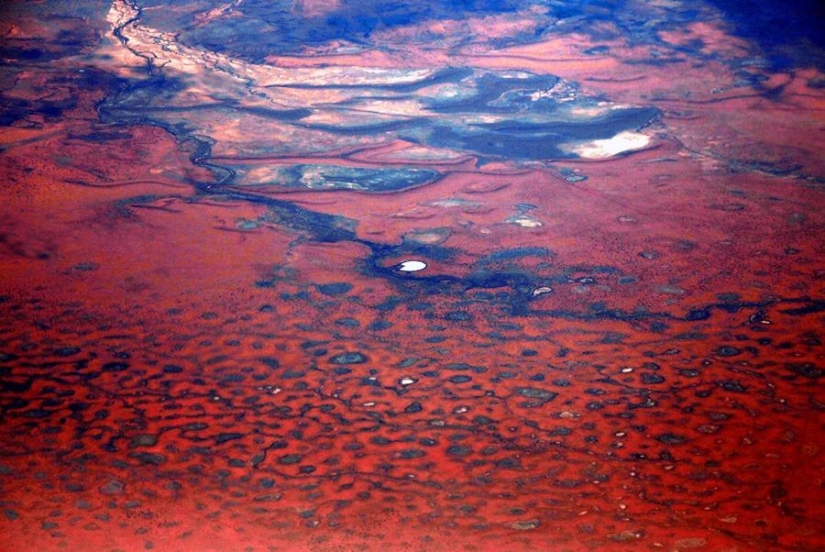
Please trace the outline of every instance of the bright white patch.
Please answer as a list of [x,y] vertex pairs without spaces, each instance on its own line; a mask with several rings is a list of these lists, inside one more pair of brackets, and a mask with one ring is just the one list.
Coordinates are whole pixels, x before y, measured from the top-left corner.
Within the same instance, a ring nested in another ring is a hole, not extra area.
[[612,157],[619,154],[631,151],[642,149],[648,146],[650,142],[650,138],[644,134],[628,131],[624,131],[608,139],[596,140],[588,142],[580,142],[561,146],[565,151],[576,154],[583,158],[594,159],[602,159]]
[[413,260],[409,260],[403,262],[398,265],[398,270],[402,272],[414,272],[422,270],[426,268],[427,264],[421,261]]
[[526,228],[536,228],[542,226],[541,222],[531,217],[524,215],[518,215],[509,218],[506,222],[513,224]]

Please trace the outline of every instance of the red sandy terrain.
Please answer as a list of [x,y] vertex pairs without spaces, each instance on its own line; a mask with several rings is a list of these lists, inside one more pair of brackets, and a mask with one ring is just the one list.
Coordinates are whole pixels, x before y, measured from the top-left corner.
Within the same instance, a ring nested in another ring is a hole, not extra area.
[[[650,48],[605,40],[610,53],[588,55],[589,36],[563,35],[524,46],[429,44],[303,59],[303,67],[391,67],[414,56],[421,70],[457,65],[558,75],[618,104],[651,105],[662,111],[644,150],[598,159],[477,164],[473,153],[428,148],[380,134],[331,144],[322,152],[295,140],[286,152],[245,156],[261,133],[283,138],[286,122],[264,120],[259,128],[191,113],[188,120],[215,141],[212,162],[227,167],[320,163],[371,167],[424,166],[444,175],[434,183],[392,193],[257,187],[253,194],[355,222],[354,239],[327,243],[273,215],[263,203],[205,191],[215,177],[187,143],[157,124],[108,124],[94,107],[109,92],[77,71],[95,64],[124,77],[138,73],[143,62],[114,42],[53,63],[23,63],[3,97],[35,104],[69,99],[58,118],[37,111],[0,129],[3,199],[0,203],[0,439],[0,549],[13,550],[813,550],[825,547],[822,374],[825,280],[823,168],[825,92],[816,69],[766,74],[760,89],[733,86],[736,76],[717,59],[676,65],[638,65]],[[185,45],[161,51],[157,41],[133,39],[194,79],[189,98],[212,98],[224,81],[219,57],[199,58]],[[698,23],[661,37],[676,46],[701,37],[709,55],[736,56],[745,48],[712,23]],[[427,32],[446,37],[490,27],[492,37],[532,28],[524,15],[428,24]],[[21,16],[5,35],[59,49],[56,29]],[[479,268],[539,275],[527,290],[475,281]],[[317,104],[320,91],[278,90],[283,105]],[[376,258],[374,250],[404,243],[450,248],[452,257],[412,248]],[[424,272],[378,278],[411,257],[428,263]],[[254,82],[284,77],[232,60]],[[305,1],[299,7],[307,17],[325,13],[326,3]],[[230,5],[204,14],[201,21],[234,16]],[[285,72],[287,55],[267,58],[269,66]],[[410,27],[376,41],[424,33]],[[59,24],[94,34],[80,19]],[[110,133],[102,140],[83,139],[95,131]],[[497,251],[522,251],[505,261]],[[102,50],[113,56],[89,63]]]

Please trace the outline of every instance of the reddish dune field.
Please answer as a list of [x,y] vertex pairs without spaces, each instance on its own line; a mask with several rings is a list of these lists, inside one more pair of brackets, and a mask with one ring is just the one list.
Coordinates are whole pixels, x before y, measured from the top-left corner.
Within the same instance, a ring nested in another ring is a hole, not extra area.
[[628,1],[614,14],[598,3],[564,14],[528,1],[442,13],[433,3],[378,4],[368,33],[348,2],[115,2],[11,3],[2,11],[0,266],[0,550],[138,551],[534,550],[801,551],[825,550],[825,348],[825,77],[815,62],[776,64],[711,5]]

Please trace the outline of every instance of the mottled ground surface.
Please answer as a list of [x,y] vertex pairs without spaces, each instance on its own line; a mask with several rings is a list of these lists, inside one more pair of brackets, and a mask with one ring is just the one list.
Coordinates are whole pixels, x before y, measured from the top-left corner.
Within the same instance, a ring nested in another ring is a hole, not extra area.
[[722,2],[543,2],[524,0],[425,2],[148,1],[8,2],[0,10],[0,467],[0,550],[426,550],[825,550],[825,394],[822,389],[825,351],[825,60],[809,4],[796,3],[780,14],[736,14]]

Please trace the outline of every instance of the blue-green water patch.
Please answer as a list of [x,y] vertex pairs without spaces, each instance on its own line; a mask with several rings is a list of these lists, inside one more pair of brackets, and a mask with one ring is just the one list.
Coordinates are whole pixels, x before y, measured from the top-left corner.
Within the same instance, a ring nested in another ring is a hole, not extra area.
[[424,169],[402,168],[368,168],[313,164],[301,164],[276,169],[277,184],[291,188],[303,188],[313,190],[353,190],[367,192],[391,192],[403,190],[429,183],[437,179],[440,175],[435,171]]

